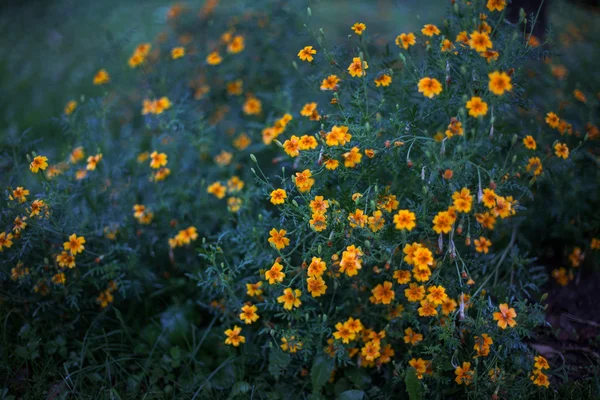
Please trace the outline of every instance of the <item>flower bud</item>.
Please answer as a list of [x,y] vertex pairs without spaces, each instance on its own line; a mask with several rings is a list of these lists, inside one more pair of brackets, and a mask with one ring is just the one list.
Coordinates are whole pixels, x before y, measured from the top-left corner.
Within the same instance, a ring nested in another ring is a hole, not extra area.
[[257,163],[257,160],[254,154],[250,154],[250,157],[253,162]]
[[310,18],[312,15],[312,11],[310,7],[307,8],[307,13]]

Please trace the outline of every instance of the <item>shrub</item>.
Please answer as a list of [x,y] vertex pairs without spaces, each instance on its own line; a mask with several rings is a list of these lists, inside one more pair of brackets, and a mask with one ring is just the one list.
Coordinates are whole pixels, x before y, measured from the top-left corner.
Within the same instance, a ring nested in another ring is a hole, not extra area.
[[[6,370],[29,376],[35,384],[17,381],[9,387],[17,394],[79,393],[106,389],[136,399],[142,392],[151,396],[297,398],[389,398],[398,390],[410,397],[524,398],[549,395],[550,378],[561,373],[526,343],[545,322],[539,291],[547,276],[535,262],[544,239],[532,240],[549,196],[553,182],[586,190],[597,187],[597,173],[583,174],[597,159],[596,101],[563,110],[537,96],[538,81],[550,88],[554,83],[542,72],[533,80],[526,73],[549,57],[549,42],[539,45],[529,33],[536,17],[527,20],[525,33],[503,22],[505,2],[454,2],[444,22],[383,40],[372,36],[372,27],[359,22],[348,28],[348,42],[331,45],[329,35],[311,25],[311,9],[301,15],[293,5],[269,0],[260,3],[271,15],[241,6],[223,10],[210,0],[198,13],[178,4],[169,9],[170,30],[151,43],[126,43],[92,78],[104,95],[67,103],[63,119],[65,142],[45,149],[21,136],[4,146],[12,161],[2,215],[5,231],[1,236],[4,321]],[[597,198],[576,212],[581,222],[573,243],[597,236],[599,221],[588,219]],[[564,203],[551,213],[564,223],[574,212]],[[582,106],[591,119],[576,117]],[[47,372],[44,366],[56,364],[61,369]],[[557,202],[570,198],[557,192]]]

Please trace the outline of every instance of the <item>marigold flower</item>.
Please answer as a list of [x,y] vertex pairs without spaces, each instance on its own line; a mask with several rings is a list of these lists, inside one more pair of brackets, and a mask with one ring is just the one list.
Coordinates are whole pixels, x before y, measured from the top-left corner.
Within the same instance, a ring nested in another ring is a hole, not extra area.
[[480,97],[473,97],[466,103],[466,107],[469,111],[469,115],[475,118],[486,115],[488,111],[488,107],[487,103],[483,101]]
[[475,343],[473,348],[477,351],[477,356],[484,356],[482,357],[488,356],[490,351],[490,347],[493,343],[493,339],[489,335],[484,333],[480,336],[474,336]]
[[469,370],[471,366],[470,362],[463,362],[462,367],[458,366],[455,370],[456,377],[455,379],[456,383],[460,384],[469,385],[472,383],[473,379],[474,371]]
[[490,80],[489,83],[489,90],[496,95],[503,95],[505,91],[511,91],[512,89],[511,78],[504,72],[495,71],[489,74],[488,76]]
[[408,288],[404,290],[405,297],[406,297],[409,302],[417,302],[422,300],[425,296],[425,288],[424,286],[420,286],[416,283],[410,283]]
[[489,248],[492,244],[492,242],[484,237],[482,235],[479,239],[475,239],[474,242],[476,251],[482,253],[486,254],[489,252]]
[[410,283],[411,275],[410,271],[406,270],[396,270],[395,272],[394,270],[393,278],[396,279],[398,284],[407,284],[409,281]]
[[453,200],[453,204],[456,209],[456,211],[466,213],[470,212],[472,207],[472,196],[468,188],[462,188],[460,192],[454,192],[452,196]]
[[432,98],[436,95],[439,95],[442,91],[442,85],[438,80],[434,78],[424,77],[419,81],[418,86],[418,91],[424,95],[425,97]]
[[432,362],[430,361],[426,361],[421,358],[415,359],[417,358],[413,358],[409,361],[409,365],[415,369],[418,378],[421,379],[426,372],[428,367],[428,364]]
[[259,297],[261,296],[263,292],[260,288],[262,285],[262,281],[258,281],[260,282],[252,283],[247,283],[246,286],[247,290],[247,294],[251,297]]
[[320,90],[336,90],[340,81],[339,77],[335,75],[329,75],[327,78],[323,79],[322,84],[321,82]]
[[101,85],[110,82],[110,76],[108,73],[105,69],[100,69],[95,75],[93,79],[93,84],[96,85]]
[[206,57],[206,62],[210,65],[217,65],[221,63],[222,62],[222,58],[218,52],[216,51],[212,52]]
[[251,324],[256,321],[260,318],[258,314],[257,313],[257,309],[256,305],[245,304],[241,309],[242,312],[241,312],[239,316],[240,319],[247,324]]
[[329,159],[325,161],[325,168],[329,170],[333,170],[337,169],[339,165],[339,161],[338,161],[334,159]]
[[149,166],[154,169],[158,169],[163,166],[166,166],[168,162],[167,159],[167,155],[164,153],[159,153],[155,151],[150,154],[151,161]]
[[96,168],[98,163],[102,160],[103,156],[102,153],[100,153],[93,156],[88,156],[87,161],[86,170],[90,171],[94,171]]
[[534,171],[534,175],[537,176],[541,175],[543,171],[543,169],[541,161],[539,157],[532,157],[528,159],[528,164],[526,167],[527,172]]
[[12,247],[13,243],[12,241],[13,237],[12,233],[1,232],[0,235],[0,252],[3,252],[4,248],[8,248]]
[[491,49],[493,46],[492,42],[487,34],[485,33],[474,31],[470,36],[469,42],[469,46],[473,49],[480,53],[484,52],[488,49]]
[[15,216],[13,230],[16,234],[19,234],[22,230],[26,228],[27,224],[25,221],[28,217],[22,216],[24,217],[18,216],[16,218]]
[[576,99],[581,102],[586,103],[587,101],[587,99],[585,95],[582,91],[578,89],[574,89],[573,94]]
[[383,213],[378,210],[373,212],[372,216],[368,217],[368,225],[372,232],[377,232],[382,229],[385,223],[385,219],[383,217]]
[[282,272],[283,267],[279,262],[275,262],[269,270],[265,272],[265,278],[268,280],[269,284],[274,284],[277,282],[282,282],[286,275],[286,274]]
[[513,308],[509,308],[508,303],[504,303],[499,305],[500,312],[494,312],[493,317],[494,321],[498,321],[498,326],[502,329],[506,329],[508,325],[513,329],[517,324],[514,318],[516,318],[517,314]]
[[299,137],[292,135],[290,139],[285,141],[283,144],[284,151],[291,157],[297,157],[299,154],[300,146],[299,141]]
[[351,28],[356,34],[360,36],[366,29],[366,25],[363,23],[356,22]]
[[225,344],[232,345],[237,348],[240,344],[240,343],[244,343],[246,342],[246,338],[245,337],[241,335],[241,332],[242,328],[237,326],[238,325],[234,325],[233,329],[227,329],[224,333],[227,337],[225,340]]
[[536,150],[537,146],[537,144],[535,140],[531,135],[527,135],[523,140],[523,143],[526,148],[532,150]]
[[431,286],[426,289],[429,293],[427,296],[427,300],[433,304],[437,306],[443,304],[443,303],[447,298],[448,297],[443,286],[439,285],[437,286]]
[[416,224],[416,216],[413,212],[403,209],[405,210],[400,210],[394,215],[393,220],[395,224],[395,228],[398,230],[405,230],[410,231],[415,228]]
[[342,259],[340,262],[340,267],[339,271],[342,273],[346,273],[346,275],[350,277],[358,274],[358,270],[362,269],[361,258],[363,254],[361,250],[357,248],[353,245],[347,247],[346,251],[342,252]]
[[535,356],[534,359],[535,362],[534,367],[535,369],[540,370],[548,369],[551,367],[550,366],[546,358],[542,356]]
[[415,345],[423,340],[423,335],[414,331],[411,327],[409,327],[404,331],[405,335],[404,338],[404,342],[407,344]]
[[257,115],[261,113],[262,111],[262,102],[257,98],[253,96],[248,96],[243,106],[243,112],[248,115]]
[[210,185],[209,185],[207,189],[207,193],[212,194],[219,199],[223,199],[225,197],[226,193],[226,187],[219,182],[215,182]]
[[431,24],[425,24],[421,31],[424,35],[431,37],[435,35],[439,35],[441,33],[440,31],[435,25]]
[[33,160],[30,165],[30,168],[31,172],[36,173],[40,170],[44,170],[48,167],[48,163],[47,162],[48,158],[44,156],[36,156]]
[[17,200],[22,204],[22,203],[26,202],[27,198],[26,198],[30,193],[30,191],[22,187],[18,187],[12,191],[12,197]]
[[433,222],[433,230],[439,234],[444,233],[446,234],[450,232],[454,223],[454,220],[447,211],[441,211],[434,217]]
[[458,304],[454,299],[447,297],[442,304],[442,311],[443,315],[450,315],[458,306]]
[[317,49],[313,49],[313,46],[306,46],[302,49],[301,49],[297,55],[302,61],[312,62],[314,58],[313,59],[313,55],[317,53]]
[[531,377],[530,378],[534,384],[538,386],[542,386],[548,388],[550,384],[550,383],[547,376],[539,370],[534,370]]
[[347,344],[352,341],[356,338],[356,332],[350,329],[349,325],[346,323],[338,322],[335,326],[337,331],[332,334],[336,340],[342,340],[343,343]]
[[424,247],[420,247],[414,251],[412,258],[413,263],[416,268],[423,268],[421,269],[429,268],[429,266],[433,265],[433,258],[432,254],[430,250]]
[[73,100],[70,100],[66,105],[64,111],[65,115],[71,115],[75,110],[77,106],[77,102]]
[[556,156],[561,158],[566,159],[569,157],[569,150],[566,144],[562,143],[556,143],[554,147],[555,152]]
[[361,65],[361,62],[360,57],[354,57],[352,62],[347,69],[352,77],[361,77],[365,75],[366,75],[366,69],[368,69],[368,63],[364,60]]
[[285,337],[280,338],[282,343],[281,343],[280,347],[283,351],[287,351],[290,353],[295,353],[299,350],[302,349],[303,343],[295,339],[295,336],[292,335],[289,339]]
[[487,5],[488,10],[492,12],[496,10],[497,11],[502,11],[506,6],[506,0],[488,0]]
[[308,276],[318,277],[322,276],[326,270],[326,264],[322,259],[317,257],[313,257],[307,271]]
[[392,77],[386,74],[381,74],[383,75],[378,76],[374,81],[377,87],[381,86],[386,87],[390,85],[392,81]]
[[396,38],[395,42],[398,46],[403,48],[406,50],[408,50],[410,46],[411,46],[415,45],[416,41],[416,36],[412,33],[403,33],[396,37]]
[[286,198],[287,198],[287,194],[285,190],[283,189],[277,189],[273,191],[272,191],[270,195],[270,202],[275,205],[279,204],[283,204]]
[[327,285],[326,285],[324,280],[319,276],[309,276],[306,281],[307,285],[307,289],[311,295],[315,298],[325,294],[327,289]]
[[185,56],[185,48],[183,47],[176,47],[171,50],[171,56],[173,60],[181,58]]
[[441,51],[444,52],[448,52],[454,49],[455,47],[453,43],[448,39],[444,39],[441,46]]
[[274,228],[269,232],[270,236],[268,242],[272,244],[276,249],[280,250],[284,248],[289,245],[290,240],[289,239],[285,237],[287,231],[283,229],[282,229],[278,231]]
[[327,146],[337,146],[344,145],[350,141],[352,137],[352,135],[348,133],[348,126],[333,126],[330,132],[327,133],[325,138]]
[[236,54],[239,53],[245,49],[245,40],[243,36],[239,35],[237,36],[236,36],[228,43],[227,48],[227,52],[232,54]]
[[395,293],[392,287],[392,282],[386,281],[382,284],[378,284],[372,291],[374,297],[378,303],[389,304],[395,297]]
[[75,257],[74,255],[66,251],[64,251],[60,253],[62,254],[57,255],[56,260],[56,261],[62,269],[63,268],[68,268],[70,269],[75,267],[76,266]]
[[325,214],[320,213],[316,212],[318,213],[313,213],[312,217],[309,221],[310,226],[317,232],[321,232],[327,228],[327,218]]
[[300,192],[306,192],[310,191],[315,182],[312,176],[311,170],[306,169],[301,172],[297,172],[295,175],[295,184]]
[[75,255],[79,253],[82,253],[85,248],[83,244],[87,242],[83,236],[79,237],[74,233],[70,236],[69,237],[69,241],[63,243],[64,250],[66,250],[70,251],[72,255]]
[[296,308],[300,307],[301,303],[302,303],[300,299],[302,292],[298,289],[293,290],[290,288],[286,288],[281,296],[278,297],[277,300],[278,303],[284,303],[284,309],[288,310],[292,310],[292,308]]

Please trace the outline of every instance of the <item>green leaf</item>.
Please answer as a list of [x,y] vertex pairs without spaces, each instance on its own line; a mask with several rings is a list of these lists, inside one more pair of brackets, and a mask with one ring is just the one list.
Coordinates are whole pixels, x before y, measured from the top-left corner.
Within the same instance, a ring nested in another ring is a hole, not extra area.
[[342,392],[338,398],[338,400],[361,400],[363,399],[365,394],[364,391],[360,390],[348,390],[343,392]]
[[320,392],[325,383],[329,380],[334,367],[333,359],[321,355],[316,357],[311,370],[311,375],[313,388],[313,392]]
[[234,384],[232,388],[228,398],[233,400],[236,396],[248,393],[251,389],[251,388],[250,384],[244,381],[239,381]]
[[291,356],[276,348],[272,348],[269,354],[269,364],[268,368],[269,372],[273,377],[278,378],[287,367],[291,360]]
[[422,398],[421,388],[421,384],[417,376],[414,368],[408,368],[405,379],[406,389],[409,396],[410,400],[421,400]]

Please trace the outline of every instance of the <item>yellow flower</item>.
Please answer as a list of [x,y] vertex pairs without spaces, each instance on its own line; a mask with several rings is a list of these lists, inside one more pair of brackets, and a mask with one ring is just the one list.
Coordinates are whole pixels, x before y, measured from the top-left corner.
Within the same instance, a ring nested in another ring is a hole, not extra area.
[[259,282],[253,283],[247,283],[246,286],[247,290],[247,294],[251,297],[259,297],[261,296],[263,292],[260,288],[262,286],[262,282],[260,280]]
[[316,298],[326,293],[327,287],[324,280],[319,276],[309,276],[306,281],[307,285],[307,289],[312,296]]
[[426,289],[429,293],[427,296],[427,300],[431,303],[437,306],[443,304],[443,303],[448,297],[443,286],[440,285],[436,286],[431,286]]
[[258,314],[257,313],[257,309],[256,305],[245,304],[241,309],[242,312],[241,312],[239,316],[241,320],[247,324],[251,324],[256,321],[260,318]]
[[300,146],[298,137],[294,135],[292,135],[290,139],[286,140],[283,144],[283,148],[286,153],[291,157],[295,157],[299,155]]
[[362,154],[360,154],[360,149],[357,147],[353,147],[350,151],[342,154],[342,156],[344,159],[344,166],[348,168],[354,168],[356,165],[360,163],[362,158]]
[[213,51],[215,52],[212,52],[207,56],[206,61],[209,65],[217,65],[221,63],[222,62],[222,58],[218,52],[217,51]]
[[526,167],[527,172],[529,172],[532,170],[534,171],[534,175],[537,176],[541,175],[543,171],[543,169],[541,161],[539,157],[532,157],[528,159],[528,164]]
[[275,205],[279,204],[283,204],[286,198],[287,198],[287,194],[285,190],[283,189],[277,189],[273,191],[270,193],[271,199],[270,198],[271,203]]
[[569,150],[566,144],[562,143],[556,143],[554,147],[556,156],[561,157],[559,158],[567,159],[569,156]]
[[207,193],[212,194],[219,199],[223,199],[225,197],[226,193],[226,187],[219,182],[214,182],[213,184],[209,185],[207,189]]
[[417,358],[413,358],[409,361],[409,365],[415,369],[418,378],[422,380],[423,374],[425,374],[426,373],[428,368],[431,363],[431,361],[426,361],[421,358],[415,359]]
[[425,297],[425,290],[424,286],[420,286],[416,283],[410,283],[408,288],[404,290],[404,292],[405,296],[409,302],[417,302],[421,300]]
[[475,118],[486,115],[488,111],[488,107],[487,103],[482,101],[481,97],[473,97],[466,103],[466,107],[469,111],[469,115]]
[[442,52],[448,52],[454,49],[455,47],[453,43],[448,39],[444,39],[444,40],[441,47]]
[[185,48],[183,47],[176,47],[171,50],[171,56],[173,60],[181,58],[185,56]]
[[363,23],[356,22],[351,28],[358,36],[362,35],[363,31],[366,30],[366,25]]
[[13,238],[13,234],[11,233],[6,234],[6,232],[1,232],[0,235],[0,252],[2,252],[4,248],[8,248],[12,247],[13,244],[12,240]]
[[306,61],[311,62],[314,60],[313,55],[317,53],[317,51],[315,48],[314,50],[312,46],[306,46],[302,49],[301,49],[297,55],[302,61]]
[[225,344],[232,345],[237,348],[240,344],[240,343],[244,343],[246,342],[246,338],[245,337],[241,335],[241,328],[236,325],[234,325],[233,329],[228,329],[224,332],[227,337],[225,340]]
[[452,196],[453,200],[453,205],[456,209],[456,211],[466,213],[470,212],[472,207],[472,196],[470,190],[467,188],[462,188],[460,192],[454,192]]
[[418,86],[418,91],[424,95],[425,97],[432,98],[436,95],[439,95],[442,91],[442,85],[438,80],[434,78],[424,77],[419,81]]
[[424,35],[432,37],[432,36],[441,34],[440,33],[440,31],[435,25],[431,24],[425,24],[421,31]]
[[75,257],[74,255],[64,250],[61,254],[57,255],[56,260],[56,261],[62,269],[66,267],[72,269],[76,266]]
[[390,85],[392,81],[392,77],[386,74],[381,74],[383,75],[378,76],[374,81],[377,87],[382,86],[386,87]]
[[455,371],[456,377],[455,379],[456,383],[461,384],[468,385],[472,383],[474,373],[475,372],[470,370],[471,365],[470,362],[463,362],[462,367],[457,367]]
[[308,268],[307,273],[309,276],[318,277],[322,276],[325,271],[327,270],[326,265],[326,264],[322,259],[317,257],[313,257],[311,263]]
[[352,341],[356,338],[356,332],[350,329],[349,325],[346,323],[339,322],[335,324],[336,332],[333,333],[333,335],[336,340],[342,340],[343,343],[347,344]]
[[274,228],[269,232],[270,236],[268,242],[272,244],[276,249],[280,250],[284,248],[289,245],[290,240],[289,239],[285,237],[287,231],[283,229],[282,229],[278,231]]
[[257,98],[251,95],[249,96],[248,96],[243,106],[243,112],[248,115],[257,115],[261,113],[262,111],[262,102]]
[[69,241],[63,243],[64,250],[66,250],[70,251],[72,255],[75,255],[79,253],[82,253],[85,248],[83,244],[87,242],[83,236],[79,237],[74,233],[70,236],[69,237]]
[[47,162],[48,158],[44,156],[36,156],[33,160],[30,165],[30,170],[34,173],[38,173],[39,169],[44,170],[48,167],[48,163]]
[[300,299],[302,292],[298,289],[293,290],[290,288],[286,288],[281,296],[278,297],[277,300],[278,303],[284,303],[284,309],[288,310],[292,310],[292,308],[296,308],[300,307],[301,303],[302,303]]
[[493,319],[498,321],[498,326],[502,329],[506,329],[508,325],[512,328],[516,326],[517,322],[513,319],[518,315],[513,308],[509,308],[508,304],[504,303],[499,305],[500,312],[493,312]]
[[366,69],[368,69],[368,64],[365,60],[361,65],[361,61],[359,57],[354,57],[352,62],[347,69],[352,77],[361,77],[365,75],[366,75]]
[[155,151],[150,154],[151,161],[149,166],[154,169],[158,169],[163,166],[166,166],[168,162],[167,159],[167,155],[164,153],[159,153]]
[[487,50],[492,48],[493,46],[492,42],[489,37],[486,33],[474,31],[470,36],[469,42],[469,46],[473,49],[480,53],[484,52]]
[[373,297],[376,299],[377,303],[390,304],[395,297],[395,293],[392,287],[392,282],[386,281],[382,284],[378,284],[372,291]]
[[337,146],[344,145],[352,139],[352,135],[348,133],[348,126],[333,126],[330,132],[327,133],[325,138],[327,146]]
[[335,75],[329,75],[327,78],[323,79],[322,84],[321,82],[320,90],[336,90],[340,81],[340,79]]
[[245,40],[243,36],[237,35],[239,36],[236,36],[228,43],[227,50],[228,53],[235,54],[239,53],[245,49]]
[[310,170],[306,169],[301,172],[297,172],[295,175],[295,184],[300,192],[308,192],[311,188],[315,182],[313,178]]
[[93,84],[96,85],[101,85],[110,82],[110,76],[106,70],[104,69],[100,69],[95,75],[93,79]]
[[536,150],[537,146],[535,139],[532,136],[528,135],[523,139],[523,143],[527,149],[534,150]]
[[493,12],[494,10],[501,11],[506,7],[506,0],[488,0],[487,5],[487,9],[488,7],[489,11]]
[[280,263],[276,261],[269,270],[265,272],[265,278],[268,280],[269,284],[274,284],[277,282],[282,282],[286,275],[286,274],[282,272],[283,267]]
[[407,34],[403,33],[398,36],[397,36],[395,41],[398,46],[403,47],[406,51],[410,46],[415,45],[416,41],[416,37],[413,33],[409,33]]
[[399,210],[395,216],[394,214],[393,221],[395,224],[395,228],[398,230],[405,230],[410,231],[415,228],[416,224],[416,215],[412,212],[408,210]]
[[71,115],[75,110],[77,106],[77,102],[73,100],[72,100],[68,102],[65,107],[64,112],[67,115]]
[[553,128],[557,128],[559,127],[560,119],[554,112],[548,112],[546,116],[545,121],[549,126]]
[[511,91],[512,89],[511,78],[504,72],[495,71],[489,74],[488,76],[490,80],[489,83],[489,90],[496,95],[503,95],[505,91]]
[[479,252],[486,254],[489,252],[489,248],[492,244],[492,242],[484,237],[482,235],[479,239],[475,239],[474,242],[476,251]]

